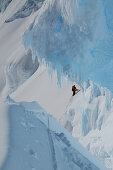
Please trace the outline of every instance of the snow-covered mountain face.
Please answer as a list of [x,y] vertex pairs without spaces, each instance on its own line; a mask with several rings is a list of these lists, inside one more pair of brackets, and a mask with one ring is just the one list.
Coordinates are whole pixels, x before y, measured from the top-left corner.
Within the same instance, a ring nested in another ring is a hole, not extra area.
[[[98,1],[90,0],[47,0],[43,1],[33,0],[32,1],[26,0],[21,1],[17,0],[11,1],[3,1],[0,6],[1,10],[0,19],[0,75],[0,94],[2,93],[0,100],[10,94],[13,99],[17,101],[37,101],[49,113],[56,117],[66,129],[86,147],[91,152],[95,155],[105,164],[107,168],[113,169],[113,147],[112,130],[113,97],[111,92],[113,81],[112,77],[113,69],[112,65],[113,61],[112,36],[113,29],[112,24],[112,9],[113,5],[112,1],[102,0]],[[70,163],[57,165],[62,169],[66,167],[75,169],[76,165],[79,170],[81,166],[76,164],[76,154],[69,151],[70,148],[64,148],[65,142],[60,140],[63,139],[62,135],[51,133],[55,141],[59,140],[56,144],[57,160],[60,154],[58,150],[62,150],[61,156],[66,154],[66,158],[62,157],[62,161],[65,159],[70,161]],[[30,129],[30,134],[34,133],[31,129],[40,124],[37,120],[33,119],[32,123],[24,123],[27,116],[24,108],[20,106],[11,106],[9,113],[13,114],[11,110],[19,112],[21,110],[24,116],[21,115],[14,118],[11,124],[16,120],[25,119],[19,124],[12,125],[20,134],[24,125],[25,130],[23,136],[26,135],[26,139],[30,137],[29,132],[25,134],[25,131]],[[6,132],[1,138],[0,145],[1,147],[5,143],[5,150],[0,159],[0,165],[6,154],[8,146],[6,141],[8,137],[7,128],[7,122],[6,124],[2,124],[0,129],[4,128]],[[21,150],[25,150],[25,155],[35,158],[37,168],[37,149],[25,148],[23,144]],[[76,83],[81,90],[73,99],[72,96],[70,80]],[[6,170],[10,163],[11,169],[16,167],[9,162],[15,157],[10,149],[11,158],[7,157],[8,162],[4,166],[5,170]],[[18,144],[15,130],[12,135],[13,147],[16,148]],[[1,116],[1,121],[7,120],[4,113],[8,108],[1,104],[1,109],[3,117]],[[46,126],[41,124],[41,128],[46,136],[47,135]],[[32,111],[28,113],[29,120],[32,118],[31,113],[35,109],[33,104]],[[59,90],[56,78],[56,71],[59,84],[63,84]],[[50,74],[53,73],[51,81],[48,73],[48,69]],[[39,143],[45,146],[41,141],[43,137],[39,139]],[[33,139],[37,141],[37,137],[34,134]],[[51,157],[49,160],[51,170]],[[66,76],[66,82],[62,79]],[[46,64],[43,69],[42,64]],[[57,167],[55,162],[54,169]],[[13,105],[21,105],[16,103]],[[38,112],[38,108],[34,111]],[[20,155],[19,150],[17,155]],[[36,167],[31,166],[32,169]]]
[[[28,54],[25,54],[19,59],[15,61],[13,57],[8,61],[8,65],[5,66],[6,83],[7,86],[8,85],[8,88],[6,87],[4,88],[9,90],[7,92],[8,94],[12,93],[15,89],[27,79],[33,75],[35,73],[39,66],[39,63],[37,57],[35,59],[34,64],[32,58],[32,53],[30,49],[27,53]],[[5,91],[7,90],[3,90]]]
[[[83,88],[83,95],[79,99],[72,101],[72,105],[66,113],[62,117],[60,121],[72,134],[80,140],[83,145],[87,147],[90,151],[98,156],[105,163],[107,167],[112,167],[112,150],[112,146],[110,147],[108,152],[104,135],[101,135],[107,130],[106,134],[109,133],[108,128],[106,128],[107,121],[108,117],[112,116],[113,109],[112,98],[113,97],[110,91],[100,87],[86,80],[90,79],[102,86],[106,87],[112,90],[113,78],[112,79],[113,71],[112,65],[113,65],[112,35],[111,37],[113,29],[112,26],[112,3],[105,1],[84,1],[86,2],[78,1],[68,1],[64,0],[58,1],[53,1],[48,1],[43,8],[43,12],[41,11],[37,18],[36,17],[34,21],[28,31],[24,34],[24,44],[27,49],[31,48],[34,56],[38,56],[41,60],[45,60],[47,65],[48,65],[53,69],[57,70],[58,79],[59,83],[62,75],[66,75],[68,79],[75,80],[79,83],[85,81],[87,82],[85,86],[81,84]],[[100,148],[100,142],[95,142],[100,137],[104,144]],[[96,135],[94,140],[90,139],[94,137],[93,132]],[[88,137],[90,138],[88,142]]]

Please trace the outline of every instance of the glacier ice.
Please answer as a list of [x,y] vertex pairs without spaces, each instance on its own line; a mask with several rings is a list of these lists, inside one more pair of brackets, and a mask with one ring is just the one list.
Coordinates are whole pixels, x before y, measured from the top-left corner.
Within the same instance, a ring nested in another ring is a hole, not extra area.
[[[113,70],[113,51],[112,44],[113,40],[112,35],[112,29],[111,25],[112,21],[112,15],[109,15],[112,11],[110,7],[112,2],[107,2],[103,0],[99,1],[88,1],[83,2],[79,0],[77,5],[76,1],[59,0],[61,1],[53,0],[48,0],[44,5],[41,11],[41,14],[37,16],[37,21],[33,23],[31,27],[26,31],[23,38],[26,49],[31,48],[33,54],[38,56],[41,60],[45,60],[47,65],[48,65],[53,69],[57,70],[58,77],[58,81],[60,81],[62,75],[66,75],[70,79],[79,83],[84,81],[91,80],[102,86],[106,87],[112,90],[113,78],[112,80]],[[105,10],[108,8],[110,10]]]
[[[78,0],[80,1],[70,0],[71,1],[63,0],[46,0],[43,5],[41,2],[39,5],[41,7],[37,16],[29,28],[25,33],[23,39],[26,49],[31,49],[34,59],[37,55],[40,61],[46,60],[46,64],[50,66],[50,71],[57,70],[58,81],[61,82],[61,76],[65,75],[73,81],[80,82],[90,79],[102,86],[104,86],[112,90],[113,61],[112,36],[113,27],[112,22],[112,1],[103,0],[99,1],[86,0],[86,1]],[[110,131],[112,126],[113,100],[112,101],[113,96],[109,90],[101,88],[94,84],[90,81],[86,81],[85,87],[82,83],[81,86],[83,89],[82,97],[77,99],[77,101],[74,100],[65,114],[66,118],[64,126],[86,147],[102,161],[108,166],[107,163],[112,166],[113,151],[112,150],[112,131]],[[37,58],[33,64],[31,59],[32,55],[30,55],[31,64],[27,63],[27,67],[24,58],[19,63],[13,58],[6,67],[7,85],[9,85],[11,92],[33,74],[38,67]],[[9,21],[28,16],[37,9],[33,0],[33,6],[29,9],[29,1],[26,1],[26,5],[11,17]],[[28,151],[33,157],[37,158],[37,154],[32,148]],[[22,126],[27,127],[25,121],[22,121]],[[33,124],[29,124],[31,128],[35,128]],[[56,134],[58,140],[60,134]],[[20,70],[23,77],[20,77]],[[29,68],[32,66],[33,70]],[[62,133],[60,137],[62,138]]]
[[[75,138],[77,138],[80,143],[87,148],[90,152],[98,157],[100,161],[104,163],[107,168],[112,169],[113,169],[113,151],[112,153],[113,147],[113,143],[112,130],[113,126],[112,122],[113,118],[113,95],[108,89],[97,86],[96,84],[91,81],[86,82],[88,83],[85,82],[83,86],[84,88],[84,92],[75,97],[67,108],[65,113],[62,116],[60,120],[61,124],[69,131],[70,131]],[[70,124],[71,129],[66,125]]]

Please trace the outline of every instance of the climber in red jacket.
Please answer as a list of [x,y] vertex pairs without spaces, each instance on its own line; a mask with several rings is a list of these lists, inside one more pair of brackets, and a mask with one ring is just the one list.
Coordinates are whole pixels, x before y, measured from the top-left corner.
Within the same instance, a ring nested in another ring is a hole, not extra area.
[[78,90],[75,85],[72,86],[73,96],[76,94],[74,93],[78,91]]

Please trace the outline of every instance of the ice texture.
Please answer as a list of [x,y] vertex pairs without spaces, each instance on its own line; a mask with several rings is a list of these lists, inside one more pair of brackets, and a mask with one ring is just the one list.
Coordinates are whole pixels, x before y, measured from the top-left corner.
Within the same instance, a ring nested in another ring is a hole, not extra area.
[[69,1],[65,0],[59,0],[61,1],[54,0],[52,1],[48,0],[43,11],[31,25],[25,33],[23,38],[26,49],[31,48],[33,52],[34,56],[38,56],[41,60],[45,60],[46,64],[53,70],[57,70],[58,82],[60,82],[62,75],[66,75],[70,79],[80,83],[87,80],[91,80],[100,85],[101,86],[109,88],[111,90],[113,90],[113,81],[112,77],[113,73],[113,49],[112,47],[113,43],[112,30],[113,32],[112,25],[113,15],[111,15],[113,2],[111,1],[103,1],[105,0],[98,1],[88,0],[84,2],[80,0],[79,2],[72,0]]

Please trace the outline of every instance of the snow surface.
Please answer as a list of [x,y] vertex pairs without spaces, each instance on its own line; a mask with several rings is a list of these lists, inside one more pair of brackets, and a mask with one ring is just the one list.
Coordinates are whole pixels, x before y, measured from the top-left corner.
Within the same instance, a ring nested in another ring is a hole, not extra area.
[[82,147],[79,143],[77,143],[67,131],[61,127],[59,123],[53,118],[46,113],[36,102],[28,103],[24,102],[20,103],[15,103],[12,99],[8,98],[9,106],[8,112],[9,124],[9,130],[10,128],[9,135],[10,133],[9,142],[9,149],[5,164],[4,163],[1,170],[7,170],[5,169],[11,170],[15,169],[20,170],[26,170],[24,169],[33,170],[37,169],[44,170],[60,170],[64,169],[69,170],[76,170],[74,169],[80,170],[80,169],[84,170],[86,169],[97,170],[102,169],[102,170],[106,169],[84,149]]
[[96,85],[91,81],[89,83],[85,84],[86,90],[84,90],[84,93],[79,94],[76,98],[72,99],[70,103],[67,108],[66,112],[62,115],[61,122],[63,125],[65,127],[71,132],[74,137],[78,139],[79,142],[89,150],[92,154],[97,156],[106,166],[108,168],[113,169],[113,157],[112,153],[113,143],[112,130],[113,126],[112,122],[113,110],[113,97],[111,93],[108,89],[103,88]]
[[[39,102],[40,105],[49,113],[53,115],[58,118],[60,118],[62,114],[65,110],[69,99],[72,94],[72,92],[70,88],[72,85],[72,83],[69,83],[65,77],[62,81],[62,87],[60,88],[58,88],[57,79],[57,75],[54,73],[53,77],[51,79],[48,73],[48,70],[44,67],[39,67],[39,68],[35,74],[22,85],[13,93],[12,92],[11,97],[15,100],[19,102],[22,101],[29,101],[27,102],[35,101]],[[29,91],[29,88],[32,87],[32,91]],[[54,78],[54,82],[53,80]],[[64,89],[66,90],[63,90]]]
[[[112,1],[101,0],[99,2],[91,0],[84,1],[64,0],[46,0],[40,9],[34,12],[35,4],[31,10],[29,9],[29,1],[24,0],[20,2],[19,0],[13,0],[8,6],[4,13],[0,14],[0,102],[0,154],[0,166],[3,165],[2,169],[6,170],[10,168],[11,170],[19,168],[36,170],[38,165],[45,170],[46,164],[43,163],[41,158],[45,159],[44,156],[38,158],[38,153],[42,154],[45,148],[48,159],[48,166],[49,170],[53,168],[56,169],[64,169],[69,168],[80,170],[83,165],[87,166],[91,165],[92,168],[96,166],[103,170],[104,168],[96,162],[94,158],[90,159],[91,156],[65,131],[56,123],[54,119],[50,117],[50,134],[47,130],[48,126],[46,123],[48,117],[44,110],[39,113],[39,105],[35,103],[26,103],[36,101],[50,114],[57,118],[66,129],[80,142],[103,163],[110,169],[113,169],[113,156],[112,147],[113,149],[112,128],[113,98],[112,94],[108,89],[100,87],[97,84],[104,86],[112,90],[112,72],[113,74],[112,65]],[[71,89],[72,83],[68,80],[73,80],[77,86],[81,91],[73,98],[71,97],[72,93]],[[24,12],[25,18],[22,19],[21,12],[27,3],[28,7]],[[4,23],[13,17],[13,22]],[[95,83],[91,81],[82,82],[88,79],[92,79]],[[59,88],[57,81],[63,85]],[[47,135],[48,135],[46,142],[47,147],[44,142]],[[43,133],[38,132],[39,127]],[[28,160],[28,163],[23,164],[23,162]],[[57,155],[51,155],[54,151]],[[25,148],[27,141],[29,145]],[[26,13],[30,13],[28,18]],[[13,98],[17,103],[10,99]],[[54,141],[55,148],[52,146]],[[27,50],[26,51],[23,45],[24,44]],[[77,162],[79,156],[79,164]],[[47,163],[47,159],[43,162]],[[37,160],[39,160],[39,165]]]

